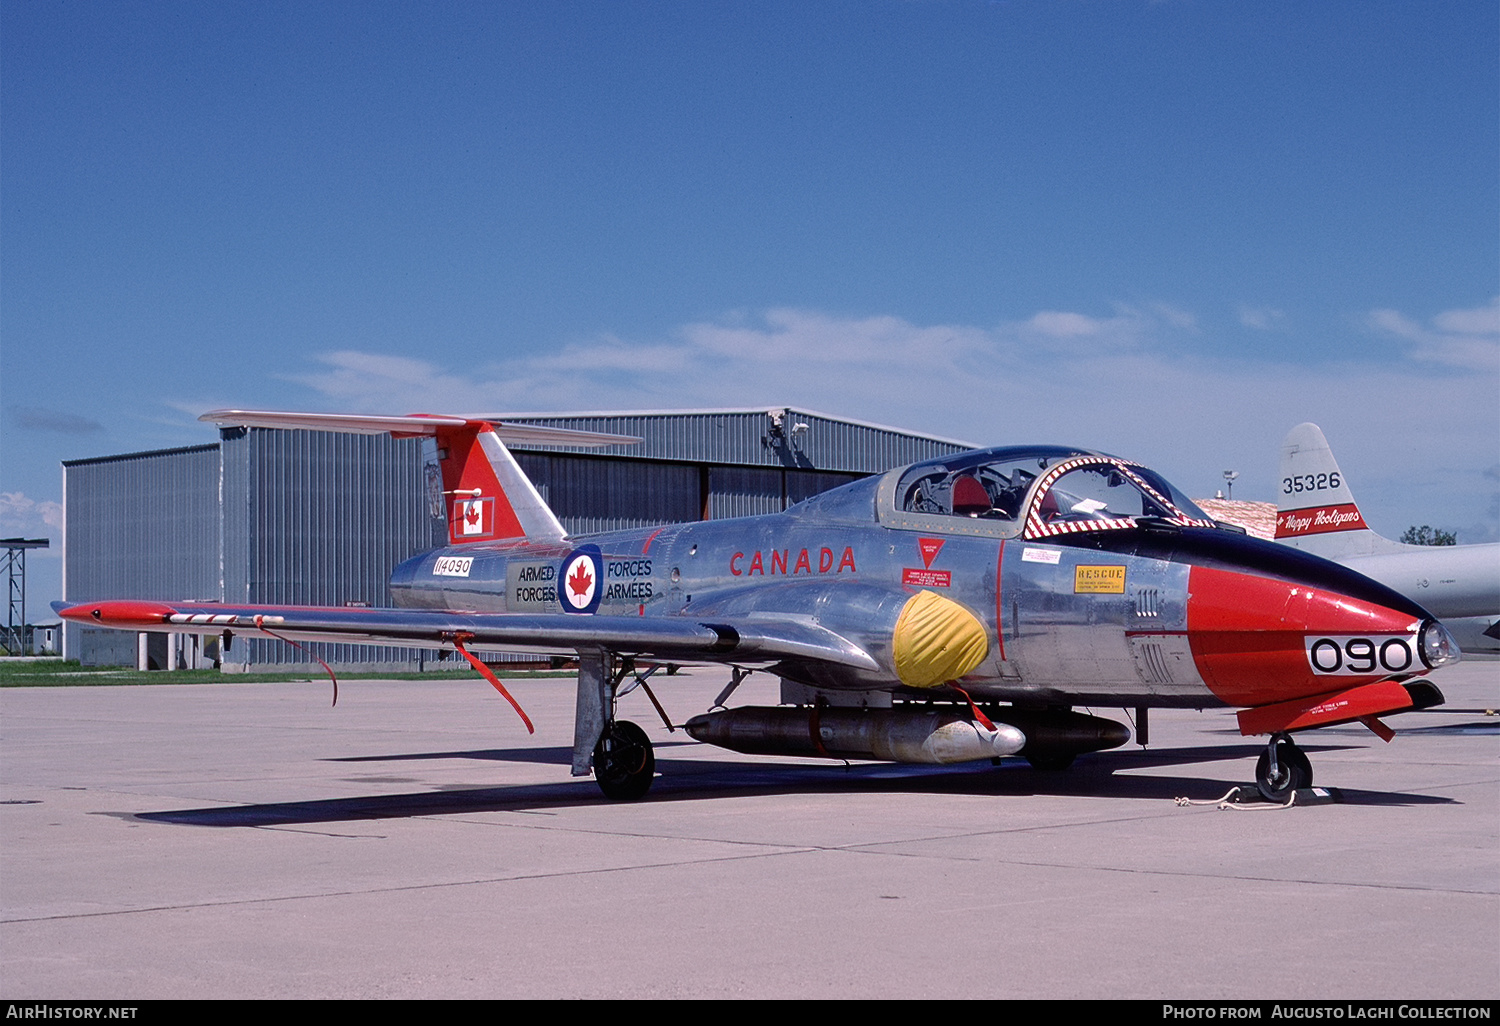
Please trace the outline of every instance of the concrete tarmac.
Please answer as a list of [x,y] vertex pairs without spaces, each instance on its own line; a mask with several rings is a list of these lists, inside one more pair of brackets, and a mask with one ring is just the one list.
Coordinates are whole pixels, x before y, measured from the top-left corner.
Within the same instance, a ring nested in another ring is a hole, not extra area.
[[[1500,996],[1500,717],[1500,662],[1468,662],[1433,675],[1448,704],[1389,719],[1399,736],[1388,745],[1358,725],[1303,735],[1318,785],[1341,792],[1340,804],[1222,810],[1212,802],[1251,778],[1261,742],[1239,737],[1231,711],[1152,711],[1150,745],[1084,757],[1067,773],[1037,773],[1021,762],[948,769],[738,756],[668,733],[639,690],[621,703],[657,744],[659,778],[643,803],[607,802],[591,780],[569,777],[573,681],[517,680],[510,688],[538,725],[533,737],[484,681],[344,681],[333,709],[328,682],[7,689],[0,693],[0,997],[12,999],[308,998],[799,998],[1494,999]],[[676,723],[706,708],[728,673],[701,669],[652,682]],[[775,681],[755,675],[734,702],[775,701]]]

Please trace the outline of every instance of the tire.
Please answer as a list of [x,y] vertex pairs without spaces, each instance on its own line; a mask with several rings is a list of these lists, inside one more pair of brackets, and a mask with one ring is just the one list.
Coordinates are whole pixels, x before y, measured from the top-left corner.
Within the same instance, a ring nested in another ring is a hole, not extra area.
[[1290,740],[1276,741],[1276,749],[1279,774],[1274,780],[1270,775],[1270,760],[1269,751],[1263,751],[1256,764],[1256,785],[1261,795],[1268,801],[1279,804],[1285,804],[1295,790],[1311,787],[1313,779],[1312,768],[1305,754]]
[[594,772],[599,788],[608,799],[627,801],[640,799],[648,792],[653,782],[655,765],[653,748],[644,730],[631,721],[615,721],[596,745],[594,753]]

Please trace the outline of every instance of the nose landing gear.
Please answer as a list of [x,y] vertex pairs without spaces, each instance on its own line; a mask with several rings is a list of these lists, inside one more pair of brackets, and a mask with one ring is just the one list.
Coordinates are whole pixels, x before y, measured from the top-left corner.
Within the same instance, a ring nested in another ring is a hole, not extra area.
[[1312,786],[1313,774],[1309,760],[1288,734],[1274,734],[1256,763],[1256,788],[1267,801],[1284,804],[1294,791]]

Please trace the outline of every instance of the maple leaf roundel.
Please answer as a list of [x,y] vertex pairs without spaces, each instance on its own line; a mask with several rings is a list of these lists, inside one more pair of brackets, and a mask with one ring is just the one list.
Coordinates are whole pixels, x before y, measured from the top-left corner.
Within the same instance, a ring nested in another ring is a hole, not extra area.
[[563,561],[559,578],[558,594],[564,611],[576,613],[592,613],[597,610],[603,593],[602,581],[603,573],[601,553],[597,546],[588,545],[575,550]]

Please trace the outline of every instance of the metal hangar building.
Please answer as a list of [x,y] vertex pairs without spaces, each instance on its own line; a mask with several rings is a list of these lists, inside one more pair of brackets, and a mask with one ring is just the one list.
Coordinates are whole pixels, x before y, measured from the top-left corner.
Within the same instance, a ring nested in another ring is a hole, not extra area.
[[[400,560],[446,543],[446,505],[432,496],[427,480],[437,458],[431,441],[299,430],[232,428],[211,444],[64,462],[64,598],[70,602],[123,598],[321,605],[390,606],[388,576]],[[819,492],[897,466],[972,448],[964,443],[787,407],[775,409],[501,415],[489,419],[633,436],[641,443],[590,449],[511,445],[518,462],[571,534],[776,512]],[[181,634],[140,634],[69,626],[64,634],[64,655],[91,664],[167,669],[220,665],[227,671],[269,670],[310,662],[310,655],[278,640],[237,635],[223,652],[216,640]],[[439,654],[417,649],[329,644],[308,646],[329,663],[344,670],[413,670],[434,664]]]

